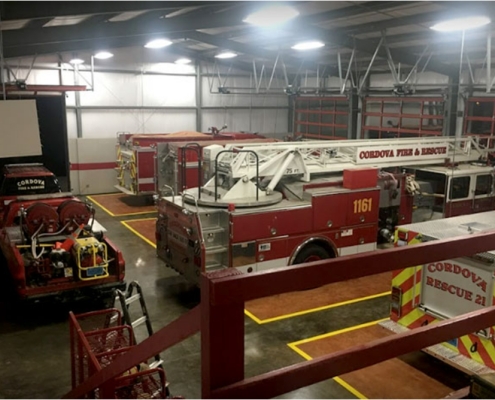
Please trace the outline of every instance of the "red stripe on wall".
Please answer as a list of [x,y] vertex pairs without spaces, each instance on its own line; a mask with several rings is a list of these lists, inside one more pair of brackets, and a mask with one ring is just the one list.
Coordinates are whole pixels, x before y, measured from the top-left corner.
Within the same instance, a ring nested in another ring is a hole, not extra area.
[[116,162],[103,162],[99,163],[71,163],[70,168],[72,170],[76,170],[80,171],[85,170],[95,170],[110,169],[114,169],[116,166]]

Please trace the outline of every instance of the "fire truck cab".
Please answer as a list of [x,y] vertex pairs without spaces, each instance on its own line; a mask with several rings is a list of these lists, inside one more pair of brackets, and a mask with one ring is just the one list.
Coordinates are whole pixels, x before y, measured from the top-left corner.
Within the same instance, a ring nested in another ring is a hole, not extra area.
[[495,209],[494,168],[484,163],[474,162],[450,167],[442,166],[435,166],[423,167],[414,171],[415,179],[420,188],[420,194],[415,197],[415,211],[413,221],[417,222],[487,211]]

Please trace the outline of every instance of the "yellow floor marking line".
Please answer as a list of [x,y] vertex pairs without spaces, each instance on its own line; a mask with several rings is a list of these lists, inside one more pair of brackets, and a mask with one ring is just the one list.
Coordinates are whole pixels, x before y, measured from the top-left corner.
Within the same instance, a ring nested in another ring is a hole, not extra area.
[[302,344],[309,343],[318,340],[348,332],[372,326],[384,321],[389,320],[388,316],[387,318],[384,318],[366,323],[358,325],[353,326],[339,330],[330,332],[325,334],[319,335],[305,339],[290,343],[295,346],[298,346]]
[[[302,344],[307,343],[351,331],[375,325],[381,322],[389,319],[390,318],[385,318],[362,324],[320,335],[294,342],[288,343],[287,346],[307,360],[312,360],[313,358],[308,354],[299,348],[298,346]],[[355,396],[360,399],[368,399],[363,394],[351,385],[339,377],[331,378]]]
[[355,396],[360,399],[366,399],[368,398],[355,388],[342,379],[338,377],[334,377],[333,379],[351,393]]
[[155,217],[148,217],[146,218],[141,218],[131,219],[123,221],[122,222],[130,223],[135,222],[141,222],[154,220],[155,221],[158,219]]
[[[87,196],[85,197],[91,201],[91,202],[96,204],[108,214],[113,217],[128,216],[139,215],[148,214],[156,212],[156,210],[150,211],[144,211],[132,213],[118,214],[114,214],[91,196]],[[118,193],[116,194],[110,194],[113,195],[119,195],[122,193]]]
[[115,214],[114,214],[102,205],[92,197],[90,196],[86,196],[86,198],[90,200],[93,204],[94,203],[102,209],[108,214],[113,217],[115,217]]
[[[122,224],[133,233],[139,237],[147,243],[156,249],[156,244],[151,241],[144,236],[138,232],[133,228],[126,223],[125,221],[121,221]],[[129,220],[128,222],[130,222]]]
[[246,315],[250,318],[255,322],[259,324],[263,324],[264,322],[258,318],[253,314],[246,309],[244,311],[245,315]]
[[295,317],[303,315],[320,311],[352,304],[359,302],[373,299],[386,296],[392,293],[389,291],[377,294],[368,296],[345,301],[315,308],[310,309],[288,314],[262,320],[250,312],[245,310],[245,314],[259,324],[263,324],[270,323],[276,321]]

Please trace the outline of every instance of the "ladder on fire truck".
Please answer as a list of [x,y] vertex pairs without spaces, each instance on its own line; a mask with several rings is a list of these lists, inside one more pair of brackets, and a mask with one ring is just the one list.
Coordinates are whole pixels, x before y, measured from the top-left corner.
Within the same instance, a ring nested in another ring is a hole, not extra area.
[[[283,177],[295,176],[304,182],[309,182],[313,174],[340,172],[346,169],[353,169],[365,167],[382,168],[443,164],[448,160],[452,163],[462,163],[486,160],[489,151],[482,147],[474,137],[458,138],[442,137],[440,138],[424,138],[324,141],[257,143],[238,143],[227,145],[211,155],[215,162],[215,175],[200,189],[191,189],[186,192],[199,199],[198,204],[223,206],[245,200],[245,204],[263,203],[266,199],[267,204],[277,202],[274,189]],[[273,196],[273,201],[269,201],[269,196]]]

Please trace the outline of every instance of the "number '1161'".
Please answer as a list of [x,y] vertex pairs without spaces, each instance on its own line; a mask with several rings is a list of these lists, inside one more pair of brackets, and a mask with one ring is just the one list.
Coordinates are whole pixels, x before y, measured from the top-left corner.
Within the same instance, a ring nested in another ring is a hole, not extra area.
[[354,213],[361,213],[370,212],[372,209],[372,198],[369,198],[365,199],[360,199],[354,200],[353,204],[354,206]]

